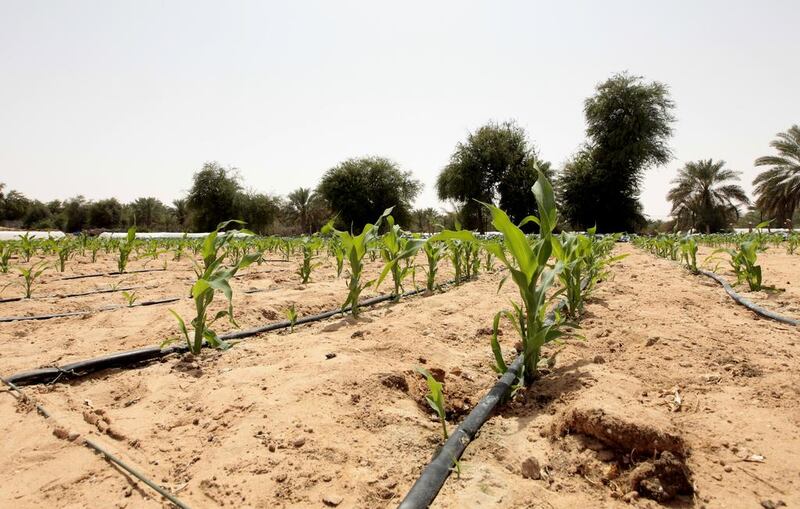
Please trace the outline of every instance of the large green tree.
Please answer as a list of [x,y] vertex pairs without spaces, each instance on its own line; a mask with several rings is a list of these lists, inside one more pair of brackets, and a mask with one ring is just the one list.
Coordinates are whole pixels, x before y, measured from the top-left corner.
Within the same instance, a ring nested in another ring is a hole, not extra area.
[[192,229],[199,232],[209,232],[214,230],[219,223],[231,219],[238,219],[236,211],[237,199],[242,191],[239,175],[234,168],[226,168],[216,162],[207,162],[193,177],[193,184],[188,194],[186,204],[190,214]]
[[753,182],[756,199],[756,207],[775,220],[772,226],[783,227],[800,206],[800,126],[794,124],[788,131],[777,134],[777,138],[769,144],[777,151],[777,155],[759,157],[755,162],[756,166],[766,166],[770,168],[758,175]]
[[645,172],[649,168],[667,163],[672,157],[668,144],[672,131],[674,105],[666,85],[658,82],[646,83],[642,77],[621,73],[598,85],[595,94],[584,102],[588,141],[565,167],[559,183],[563,211],[574,227],[585,228],[596,225],[601,232],[631,231],[645,224],[639,201],[640,188]]
[[740,217],[739,207],[749,205],[749,200],[745,192],[738,184],[740,173],[725,168],[725,162],[710,159],[687,163],[679,172],[667,196],[672,203],[672,214],[675,220],[675,226],[679,229],[693,229],[706,233],[728,230]]
[[536,150],[528,141],[525,131],[512,120],[501,123],[490,122],[468,135],[466,141],[458,143],[449,163],[439,174],[436,185],[437,193],[440,199],[454,201],[459,209],[465,227],[485,231],[488,217],[482,205],[477,202],[495,203],[499,200],[499,204],[516,223],[525,217],[536,212],[536,204],[531,191],[536,179],[535,163],[545,172],[549,172],[550,163],[539,160]]
[[392,214],[399,225],[408,226],[410,218],[411,204],[421,188],[421,183],[413,178],[410,172],[401,170],[395,162],[383,157],[364,157],[347,160],[328,170],[323,176],[317,191],[328,203],[332,211],[337,215],[340,226],[359,232],[365,224],[373,222],[389,207],[394,207]]

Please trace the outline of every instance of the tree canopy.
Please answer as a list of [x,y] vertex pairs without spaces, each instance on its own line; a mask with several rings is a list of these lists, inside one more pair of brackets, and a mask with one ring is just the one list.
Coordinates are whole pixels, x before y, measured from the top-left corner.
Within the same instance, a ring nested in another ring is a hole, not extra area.
[[564,168],[558,185],[565,215],[576,228],[587,228],[596,225],[599,232],[631,231],[644,224],[639,195],[644,173],[648,168],[668,162],[672,156],[668,143],[672,130],[674,104],[670,97],[667,86],[658,82],[646,83],[642,77],[621,73],[598,85],[595,94],[585,101],[584,109],[587,125],[587,142]]
[[800,126],[794,124],[788,131],[776,134],[777,138],[769,144],[777,151],[777,155],[764,156],[757,159],[754,165],[771,167],[758,175],[753,182],[756,199],[756,207],[775,220],[773,226],[782,228],[800,206]]
[[749,201],[743,189],[737,184],[740,173],[725,168],[725,162],[709,159],[688,163],[678,172],[678,176],[671,182],[675,185],[670,190],[666,198],[672,202],[672,214],[675,219],[675,226],[679,229],[693,229],[706,233],[728,230],[740,217],[739,207],[748,205]]
[[316,192],[326,200],[331,210],[337,215],[337,221],[341,227],[360,231],[365,224],[373,222],[389,207],[394,207],[392,214],[396,222],[404,226],[408,225],[410,220],[411,204],[421,188],[421,183],[413,178],[410,171],[402,171],[396,163],[386,158],[373,156],[349,159],[330,169],[324,174]]
[[485,231],[488,217],[479,202],[494,203],[499,199],[499,204],[514,222],[518,222],[528,215],[536,213],[536,203],[530,190],[537,179],[536,164],[545,172],[549,172],[550,163],[539,160],[536,150],[528,141],[525,131],[512,120],[501,123],[490,122],[468,135],[466,141],[458,143],[448,165],[442,170],[437,179],[436,187],[439,198],[456,202],[460,209],[464,226]]

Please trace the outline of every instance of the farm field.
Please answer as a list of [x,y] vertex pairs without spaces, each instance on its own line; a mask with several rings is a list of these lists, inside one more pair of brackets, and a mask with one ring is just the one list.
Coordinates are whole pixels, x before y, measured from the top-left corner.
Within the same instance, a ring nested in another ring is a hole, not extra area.
[[[77,381],[25,388],[69,431],[96,437],[193,507],[392,507],[398,504],[442,441],[440,426],[424,399],[428,388],[415,368],[424,367],[443,379],[448,425],[453,429],[495,382],[490,344],[493,316],[519,294],[510,282],[496,290],[506,271],[481,271],[476,279],[439,291],[363,309],[359,318],[339,317],[248,339],[223,352],[210,350],[198,356],[177,355],[134,369],[104,371]],[[627,244],[617,244],[612,254],[628,256],[612,265],[586,302],[580,329],[567,334],[563,346],[545,345],[545,356],[558,351],[555,363],[490,419],[460,461],[460,476],[450,475],[433,507],[497,506],[608,507],[658,507],[655,500],[634,499],[628,483],[648,467],[687,472],[695,492],[665,503],[675,507],[757,507],[766,503],[800,504],[792,453],[800,448],[797,371],[800,348],[796,328],[762,319],[734,303],[715,282]],[[65,439],[29,405],[7,395],[0,399],[2,465],[17,481],[0,485],[0,506],[32,507],[55,502],[61,507],[162,507],[162,499],[88,450]],[[193,302],[188,298],[178,303],[121,309],[92,315],[1,324],[0,373],[4,374],[154,344],[176,333],[176,324],[167,307],[188,316]],[[328,258],[314,270],[311,284],[299,284],[296,258],[248,266],[233,282],[236,319],[243,328],[283,319],[283,309],[295,303],[300,316],[340,306],[345,285]],[[168,262],[168,271],[124,275],[130,285],[154,286],[140,291],[143,300],[186,294],[195,277],[186,262]],[[4,316],[92,309],[123,301],[117,293],[75,298],[0,304]],[[42,295],[103,288],[119,276],[62,281],[51,271],[35,291]],[[113,259],[91,264],[70,263],[70,270],[86,273],[114,270]],[[656,440],[676,455],[649,462],[642,452]],[[504,320],[499,337],[504,352],[513,351],[518,335]],[[765,282],[781,265],[763,254]],[[452,277],[450,264],[442,260],[439,282]],[[381,270],[379,261],[366,263],[371,278]],[[388,281],[376,292],[371,287],[363,297],[390,290]],[[109,425],[91,416],[106,415]],[[613,431],[605,435],[597,421]]]
[[[737,286],[737,290],[740,294],[766,308],[791,317],[800,317],[800,253],[789,254],[784,247],[769,246],[765,251],[758,254],[758,262],[762,269],[765,286],[773,286],[780,291],[770,291],[750,292],[746,284]],[[709,262],[704,265],[726,278],[731,284],[736,281],[736,277],[727,260],[727,255],[716,255],[720,259],[719,263]],[[702,245],[698,251],[698,260],[704,260],[713,253],[713,249]]]

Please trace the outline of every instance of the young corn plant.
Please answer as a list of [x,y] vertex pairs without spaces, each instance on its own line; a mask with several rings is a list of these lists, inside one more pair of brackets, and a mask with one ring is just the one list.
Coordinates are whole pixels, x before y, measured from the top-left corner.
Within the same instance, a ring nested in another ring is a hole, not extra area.
[[29,267],[19,267],[17,268],[24,282],[16,283],[24,289],[24,298],[31,298],[33,287],[36,281],[48,268],[45,261],[40,261],[42,262],[36,263]]
[[445,404],[444,402],[443,385],[435,379],[429,371],[423,368],[417,368],[417,370],[421,375],[425,377],[429,392],[426,396],[426,401],[438,416],[442,427],[442,431],[444,440],[448,440],[448,434],[446,422]]
[[302,284],[308,284],[313,269],[320,265],[317,263],[312,263],[316,252],[319,247],[320,243],[319,239],[314,237],[303,237],[300,242],[303,257],[301,265],[297,272],[301,279]]
[[132,307],[138,299],[138,296],[136,291],[128,292],[129,291],[124,291],[123,290],[122,295],[125,301],[126,301],[127,307]]
[[[521,378],[527,385],[538,377],[537,369],[543,345],[559,338],[562,334],[558,320],[549,324],[545,323],[548,302],[562,291],[555,292],[549,299],[547,293],[563,268],[563,262],[557,261],[552,269],[546,266],[553,249],[552,233],[556,225],[557,213],[552,187],[543,173],[538,169],[538,178],[532,189],[538,206],[539,217],[529,216],[522,221],[519,226],[513,224],[505,212],[493,205],[483,204],[491,213],[493,225],[503,236],[509,256],[498,246],[486,245],[509,271],[511,278],[517,287],[521,298],[521,304],[513,303],[513,312],[505,312],[506,316],[511,316],[522,341],[523,364]],[[537,223],[540,228],[540,237],[531,242],[519,228],[530,221]],[[494,349],[497,357],[503,358],[498,343]]]
[[750,291],[759,291],[763,288],[762,279],[762,270],[760,265],[757,265],[757,254],[759,247],[758,241],[754,240],[740,242],[735,249],[731,248],[722,248],[714,252],[724,251],[730,255],[730,264],[737,278],[737,284],[747,282]]
[[134,227],[129,228],[129,229],[125,240],[120,242],[117,247],[118,253],[117,265],[118,265],[118,273],[124,273],[126,269],[129,258],[132,251],[135,246],[135,240],[136,228]]
[[335,259],[336,267],[336,276],[337,278],[341,277],[342,272],[344,263],[345,251],[338,239],[332,239],[330,248]]
[[427,266],[424,268],[426,275],[426,287],[428,291],[434,291],[436,287],[436,276],[438,272],[438,265],[440,261],[444,256],[445,246],[440,242],[432,241],[428,239],[423,246],[423,251],[426,257]]
[[287,319],[290,323],[290,333],[293,333],[298,316],[295,305],[293,303],[285,312]]
[[378,231],[382,220],[391,213],[392,208],[388,208],[374,224],[366,224],[359,235],[354,235],[349,232],[340,231],[335,229],[332,221],[325,225],[321,231],[322,234],[333,233],[341,243],[346,258],[348,262],[350,271],[348,283],[348,295],[341,307],[342,311],[350,306],[352,315],[357,318],[360,312],[359,299],[363,290],[374,284],[374,280],[363,282],[362,277],[364,267],[363,260],[368,251],[370,245],[378,236]]
[[410,263],[406,263],[401,268],[401,261],[412,261],[416,254],[426,241],[416,238],[403,238],[400,226],[395,224],[391,215],[386,218],[389,227],[387,233],[382,237],[383,245],[381,252],[385,264],[376,284],[376,288],[380,286],[383,280],[391,273],[394,285],[393,295],[395,301],[399,300],[403,289],[402,281],[412,272],[414,266]]
[[697,274],[698,272],[697,259],[698,245],[696,239],[688,235],[680,240],[681,260],[692,273]]
[[22,261],[26,263],[29,262],[34,253],[36,249],[33,236],[32,236],[27,232],[21,236],[19,240],[20,244],[20,252],[22,256]]
[[[565,233],[560,236],[551,236],[554,256],[561,265],[561,269],[558,273],[558,278],[566,294],[566,314],[572,318],[577,318],[583,309],[584,297],[583,281],[589,274],[587,263],[592,251],[592,240],[589,236],[573,233]],[[593,236],[595,229],[590,229],[589,234]]]
[[9,265],[10,259],[14,251],[13,246],[9,243],[2,243],[0,246],[0,272],[4,273],[8,273],[9,269]]
[[[170,311],[177,320],[182,333],[192,354],[199,355],[204,341],[214,348],[226,349],[229,345],[219,337],[210,327],[219,319],[227,317],[230,323],[238,327],[233,314],[232,291],[229,281],[238,271],[254,262],[258,254],[243,255],[236,263],[229,266],[223,265],[227,255],[227,249],[234,235],[230,232],[221,233],[222,230],[232,223],[244,224],[240,221],[227,221],[218,225],[216,229],[204,239],[201,250],[202,266],[195,261],[195,271],[198,278],[192,287],[191,294],[195,304],[196,315],[190,322],[193,328],[193,337],[190,338],[186,323],[178,313],[170,309]],[[212,302],[217,291],[222,292],[228,303],[227,309],[219,311],[212,318],[208,316],[208,309]]]
[[64,272],[67,260],[72,256],[74,247],[71,242],[65,239],[57,243],[57,244],[54,248],[59,260],[58,269],[59,267],[59,272]]

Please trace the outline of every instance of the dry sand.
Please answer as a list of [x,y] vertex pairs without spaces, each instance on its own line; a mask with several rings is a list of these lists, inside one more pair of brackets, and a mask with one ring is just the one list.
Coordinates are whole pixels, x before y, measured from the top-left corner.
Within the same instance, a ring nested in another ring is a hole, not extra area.
[[[243,342],[226,352],[205,352],[199,359],[173,357],[138,369],[107,371],[78,382],[28,388],[66,430],[95,438],[175,492],[192,507],[395,507],[440,443],[439,427],[424,404],[424,383],[413,371],[416,366],[443,369],[450,426],[454,426],[495,381],[488,335],[493,314],[515,296],[509,284],[496,293],[501,274],[482,274],[479,279],[446,291],[371,308],[358,320],[338,318],[298,328],[294,334],[270,333]],[[800,504],[797,464],[800,387],[797,373],[800,344],[797,329],[760,319],[732,302],[717,284],[627,245],[617,250],[629,254],[597,289],[586,308],[579,339],[569,339],[554,368],[489,421],[461,461],[461,478],[450,477],[434,506],[439,507],[621,507],[633,472],[647,463],[630,445],[643,449],[652,435],[677,443],[696,492],[670,503],[678,507],[758,507],[763,502]],[[53,426],[9,394],[0,396],[0,464],[13,482],[0,483],[0,506],[37,507],[47,503],[63,507],[159,507],[162,499],[86,449],[55,436]],[[79,318],[0,324],[0,374],[133,347],[147,345],[176,331],[165,307],[123,309]],[[238,320],[245,327],[284,318],[279,313],[290,301],[307,306],[302,314],[332,307],[344,297],[343,281],[335,279],[331,267],[322,268],[317,281],[303,288],[291,269],[276,263],[252,269],[277,271],[244,278],[237,290],[255,286],[277,291],[235,296]],[[191,272],[170,271],[134,280],[159,285],[147,298],[186,292]],[[598,415],[623,432],[613,440],[586,425],[586,415]],[[500,339],[509,358],[516,338],[508,324]],[[70,305],[98,306],[112,299],[108,296]],[[656,502],[640,499],[633,504],[656,507]]]

